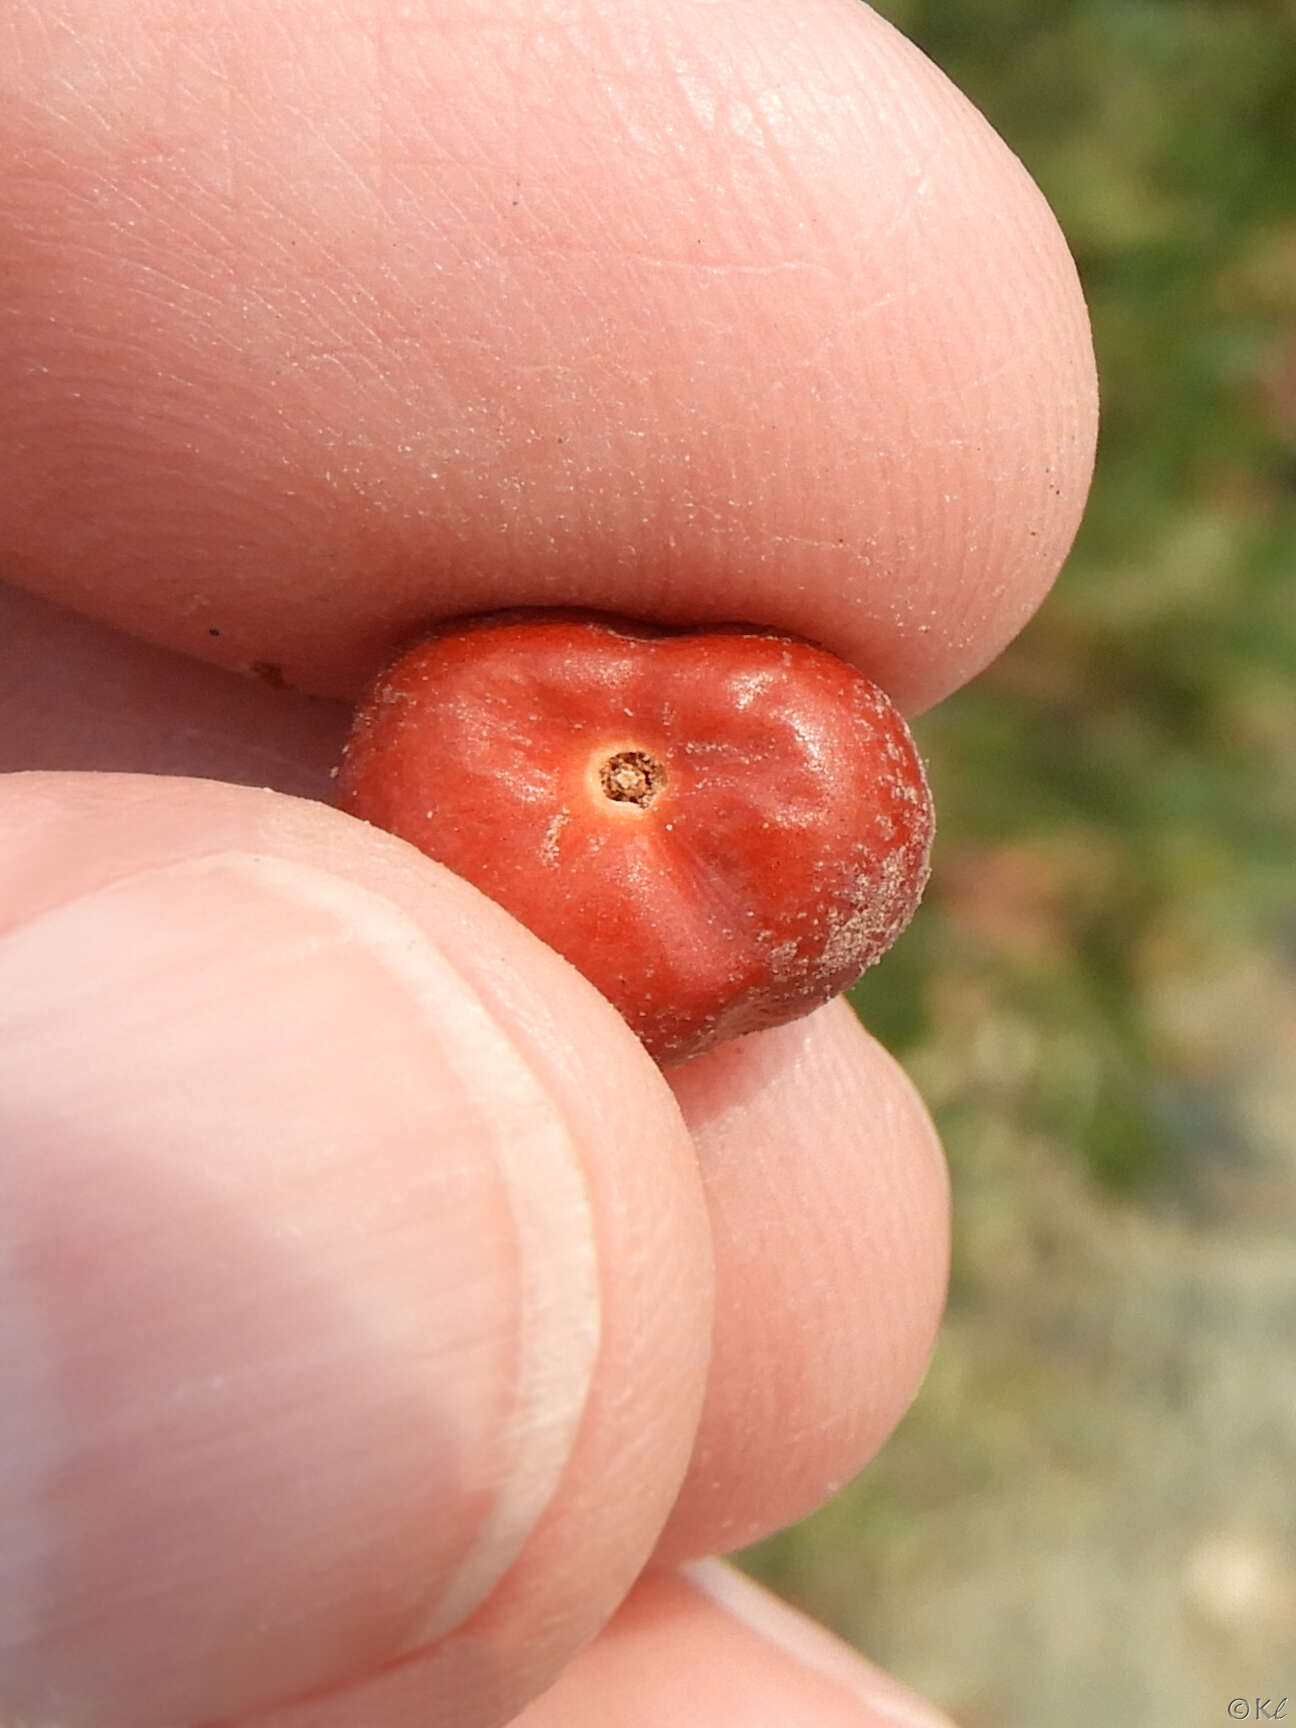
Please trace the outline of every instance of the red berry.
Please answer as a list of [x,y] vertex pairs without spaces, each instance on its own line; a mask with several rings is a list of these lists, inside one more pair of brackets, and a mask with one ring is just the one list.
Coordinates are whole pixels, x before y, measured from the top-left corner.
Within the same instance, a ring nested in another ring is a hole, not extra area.
[[615,1005],[660,1063],[679,1063],[726,1039],[801,1016],[854,981],[899,935],[918,903],[927,875],[933,813],[923,769],[903,720],[878,686],[828,652],[800,640],[743,625],[683,633],[596,614],[498,613],[441,627],[379,678],[358,709],[340,772],[341,808],[404,838],[486,892],[574,965]]

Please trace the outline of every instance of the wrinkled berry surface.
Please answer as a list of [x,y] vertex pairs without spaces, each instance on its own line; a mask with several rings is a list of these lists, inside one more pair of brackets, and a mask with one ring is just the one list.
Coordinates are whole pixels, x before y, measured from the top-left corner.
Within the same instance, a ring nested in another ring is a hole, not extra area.
[[359,705],[339,776],[340,807],[403,838],[482,889],[576,966],[618,1009],[661,1064],[679,1063],[727,1039],[803,1015],[854,981],[896,938],[915,910],[927,876],[934,813],[921,763],[902,718],[877,685],[820,647],[752,627],[671,631],[602,615],[498,613],[441,627],[381,676]]

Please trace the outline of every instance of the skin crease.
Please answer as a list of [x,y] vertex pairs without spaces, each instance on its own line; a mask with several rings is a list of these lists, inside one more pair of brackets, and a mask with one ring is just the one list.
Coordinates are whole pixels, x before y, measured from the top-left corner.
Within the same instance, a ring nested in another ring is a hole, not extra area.
[[[945,1280],[946,1193],[929,1123],[901,1076],[841,1006],[703,1059],[665,1084],[601,1000],[525,932],[409,850],[321,806],[350,699],[412,627],[505,604],[587,605],[664,621],[746,618],[824,641],[914,711],[965,682],[1018,630],[1052,581],[1078,520],[1092,460],[1096,401],[1084,309],[1062,238],[1021,169],[935,69],[855,0],[695,4],[190,4],[55,0],[0,19],[0,229],[4,242],[0,536],[0,763],[41,771],[0,787],[0,1026],[23,1113],[0,1132],[0,1411],[23,1412],[0,1444],[0,1712],[112,1728],[235,1719],[305,1727],[502,1723],[543,1690],[627,1594],[655,1541],[668,1561],[741,1543],[816,1504],[868,1460],[915,1391],[932,1343]],[[561,1682],[578,1722],[628,1647],[649,1676],[686,1657],[748,1695],[785,1698],[785,1720],[918,1721],[917,1707],[844,1652],[828,1711],[820,1642],[738,1603],[647,1577],[611,1626],[607,1669],[584,1657]],[[533,1354],[575,1399],[579,1425],[538,1487],[511,1435],[544,1408],[543,1378],[517,1379],[526,1291],[573,1264],[592,1230],[597,1313],[573,1303]],[[322,1544],[282,1610],[248,1617],[249,1567],[289,1563],[250,1545],[272,1493]],[[139,1037],[150,999],[156,1027],[197,1027],[229,1060],[180,1134],[140,1100],[192,1101],[179,1030],[171,1071]],[[471,1195],[398,1213],[408,1258],[385,1256],[384,1193],[418,1192],[428,1144],[451,1148]],[[520,1130],[553,1134],[583,1178],[556,1219],[551,1186],[505,1156]],[[171,1458],[185,1541],[109,1516]],[[98,1253],[88,1208],[80,1258],[47,1252],[87,1170],[121,1228]],[[241,1102],[260,1096],[252,1023],[319,1123],[303,1144],[271,1083],[252,1133]],[[477,1336],[442,1332],[463,1292],[459,1240],[499,1267]],[[423,1410],[428,1445],[398,1455],[407,1520],[360,1465]],[[236,1248],[275,1326],[249,1329],[225,1266]],[[424,1647],[467,1557],[477,1569],[457,1626]],[[113,1450],[124,1382],[136,1393],[138,1469]],[[671,1720],[703,1728],[723,1706],[701,1686],[675,1699]],[[126,1227],[172,1191],[185,1237]],[[303,1387],[297,1413],[333,1450],[281,1422],[275,1387]],[[407,1308],[429,1318],[425,1354],[390,1330]],[[397,952],[416,956],[421,1059]],[[184,1633],[160,1637],[155,1601],[185,1605]],[[523,1274],[528,1219],[553,1247]],[[214,871],[210,915],[185,870]],[[181,1362],[212,1404],[177,1397]],[[207,779],[99,780],[82,769]],[[483,1025],[476,1080],[462,1033]],[[380,1052],[409,1049],[396,1086]],[[481,1460],[468,1487],[444,1461]],[[323,1157],[331,1180],[292,1186]]]

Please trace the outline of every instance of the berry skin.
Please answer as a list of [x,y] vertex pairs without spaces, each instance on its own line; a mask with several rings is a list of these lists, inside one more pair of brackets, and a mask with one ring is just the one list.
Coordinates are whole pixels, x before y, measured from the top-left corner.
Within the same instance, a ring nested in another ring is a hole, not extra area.
[[679,1064],[727,1039],[802,1016],[849,985],[897,938],[917,906],[927,875],[934,815],[923,768],[903,720],[877,685],[821,647],[756,627],[730,625],[685,632],[589,613],[510,612],[457,621],[436,630],[379,677],[358,708],[339,773],[340,808],[402,837],[488,894],[580,970],[622,1014],[660,1065]]

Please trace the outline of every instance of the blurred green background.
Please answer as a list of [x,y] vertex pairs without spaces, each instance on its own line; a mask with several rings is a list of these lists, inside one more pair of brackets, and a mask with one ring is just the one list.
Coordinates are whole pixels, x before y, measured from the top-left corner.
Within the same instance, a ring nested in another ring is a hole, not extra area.
[[744,1557],[758,1575],[935,1698],[968,1728],[1190,1728],[1227,1721],[1230,1700],[1296,1696],[1296,471],[1296,7],[1288,0],[890,0],[879,7],[967,92],[1025,162],[1052,203],[1075,251],[1093,315],[1105,404],[1093,501],[1072,559],[1045,610],[994,668],[919,724],[942,819],[930,899],[901,946],[856,993],[861,1014],[916,1075],[946,1139],[956,1196],[955,1259],[949,1317],[923,1393],[878,1463],[826,1510]]

